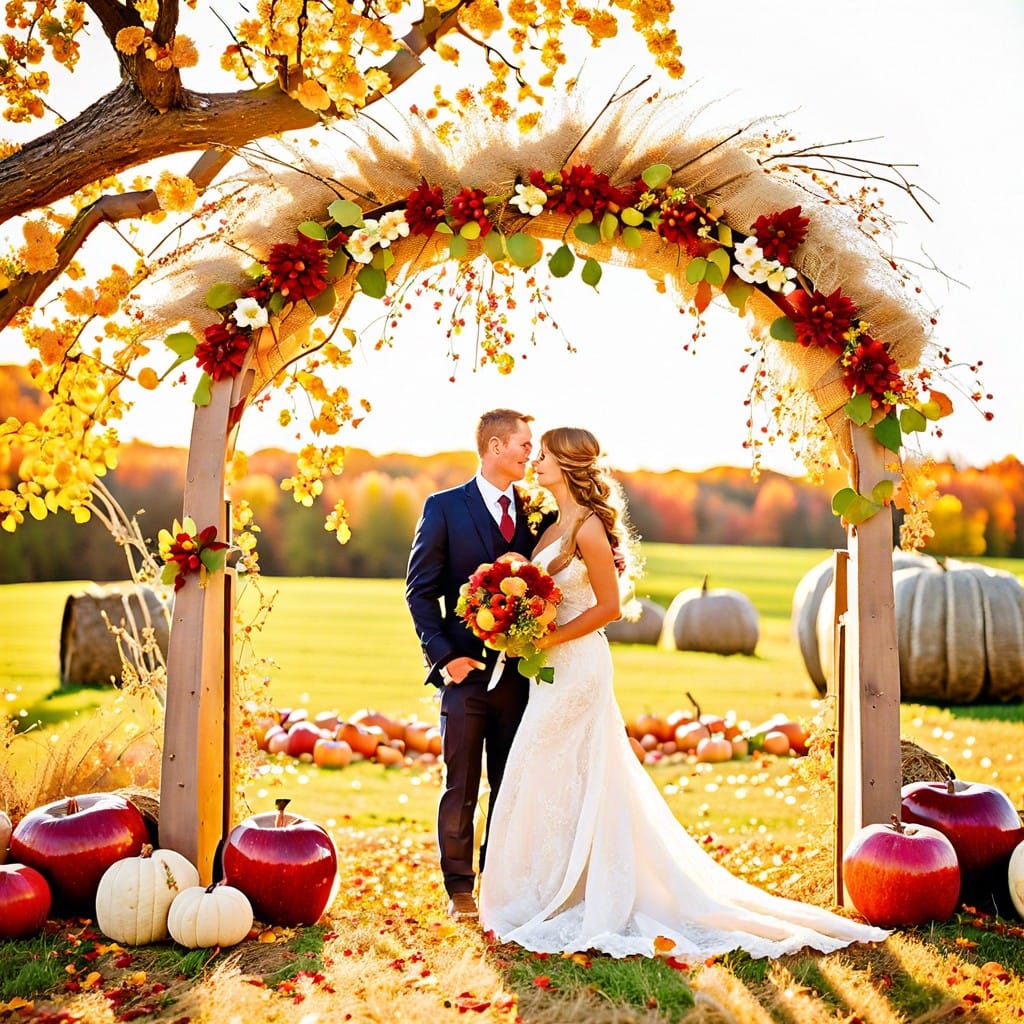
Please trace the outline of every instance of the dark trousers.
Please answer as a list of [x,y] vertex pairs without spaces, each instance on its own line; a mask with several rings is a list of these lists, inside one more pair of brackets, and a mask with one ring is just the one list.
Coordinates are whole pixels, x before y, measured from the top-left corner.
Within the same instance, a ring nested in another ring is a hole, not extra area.
[[[491,691],[487,691],[487,679],[446,686],[442,692],[440,715],[443,760],[445,765],[444,786],[438,808],[438,833],[441,867],[447,893],[472,892],[475,884],[473,857],[474,835],[474,815],[479,797],[482,765],[486,751],[487,775],[491,791],[488,809],[488,823],[501,782],[510,748],[527,703],[529,680],[519,674],[515,663],[506,663],[498,683]],[[479,869],[483,870],[486,840],[479,853]]]

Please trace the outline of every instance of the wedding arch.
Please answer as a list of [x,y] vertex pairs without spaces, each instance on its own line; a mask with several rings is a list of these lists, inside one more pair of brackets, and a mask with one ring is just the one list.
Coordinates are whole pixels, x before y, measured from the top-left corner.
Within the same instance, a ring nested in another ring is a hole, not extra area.
[[[836,630],[840,671],[837,872],[842,848],[860,824],[887,820],[900,806],[899,679],[892,581],[892,499],[900,478],[903,438],[950,411],[922,364],[932,320],[915,300],[913,283],[881,245],[890,226],[869,199],[843,198],[825,173],[834,157],[822,146],[794,152],[768,124],[700,133],[686,94],[651,97],[636,88],[611,98],[595,120],[564,103],[526,140],[482,116],[462,122],[456,137],[439,139],[428,117],[413,115],[395,130],[353,133],[341,152],[296,143],[254,155],[228,184],[233,196],[217,232],[185,246],[139,298],[152,337],[163,331],[178,363],[195,359],[204,374],[197,389],[182,522],[162,537],[162,552],[177,586],[170,643],[161,793],[161,842],[189,857],[209,877],[217,843],[231,823],[233,570],[221,564],[230,519],[225,502],[225,461],[230,439],[245,409],[300,359],[337,360],[335,337],[356,294],[387,302],[397,324],[414,290],[469,296],[478,303],[481,360],[509,370],[508,331],[500,310],[511,277],[578,275],[596,287],[605,263],[637,269],[664,298],[700,318],[713,300],[743,316],[762,357],[777,412],[809,447],[830,447],[846,470],[849,484],[833,497],[833,508],[848,526],[848,552],[837,553],[837,579],[849,598]],[[292,486],[307,486],[322,467],[317,466]],[[892,182],[913,196],[912,188],[896,171]],[[320,394],[329,416],[336,399]]]

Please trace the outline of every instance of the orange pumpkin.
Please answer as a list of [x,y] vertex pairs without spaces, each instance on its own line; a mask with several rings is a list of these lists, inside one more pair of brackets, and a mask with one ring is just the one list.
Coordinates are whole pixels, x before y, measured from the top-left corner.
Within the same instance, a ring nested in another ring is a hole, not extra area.
[[765,734],[763,742],[763,750],[768,753],[781,756],[790,754],[790,741],[788,735],[780,730],[773,729]]
[[645,763],[646,751],[639,741],[633,736],[628,737],[631,748],[641,764]]
[[677,728],[674,738],[679,750],[686,751],[694,751],[701,740],[710,737],[710,732],[706,725],[698,721],[692,721]]
[[431,727],[427,723],[419,722],[410,722],[405,725],[404,734],[404,740],[407,750],[413,753],[424,753],[429,751],[429,732]]
[[404,752],[386,744],[380,744],[376,750],[375,757],[378,762],[386,766],[396,766],[404,764],[405,758]]
[[696,757],[699,762],[724,762],[733,758],[733,746],[731,741],[719,735],[705,737],[699,741],[696,748]]
[[346,766],[352,761],[353,751],[349,744],[342,740],[335,740],[323,738],[316,741],[313,751],[313,762],[321,768],[333,768]]

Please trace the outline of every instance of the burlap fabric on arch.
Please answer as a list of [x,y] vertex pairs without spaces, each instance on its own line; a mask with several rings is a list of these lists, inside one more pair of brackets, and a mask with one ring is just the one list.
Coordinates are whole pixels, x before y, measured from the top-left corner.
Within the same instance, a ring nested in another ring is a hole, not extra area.
[[[224,226],[171,256],[147,290],[147,324],[154,337],[184,323],[198,336],[214,317],[203,299],[209,286],[219,280],[237,281],[245,264],[265,257],[275,242],[293,239],[296,226],[305,219],[324,219],[328,205],[339,196],[356,201],[366,213],[403,200],[422,179],[442,187],[447,199],[463,186],[480,187],[488,194],[508,194],[530,169],[552,170],[586,162],[621,185],[634,180],[650,165],[662,162],[676,169],[671,180],[691,193],[707,196],[731,228],[748,235],[758,216],[800,204],[810,221],[807,237],[792,262],[804,279],[825,295],[841,287],[902,369],[917,365],[927,342],[928,318],[909,295],[877,244],[863,233],[852,210],[825,198],[797,171],[766,170],[757,160],[764,148],[758,131],[769,118],[736,130],[692,131],[707,105],[695,108],[685,92],[650,101],[639,91],[606,109],[595,124],[570,98],[548,103],[540,128],[527,139],[483,117],[464,117],[456,141],[445,146],[427,120],[403,120],[383,131],[365,119],[347,127],[343,142],[310,144],[308,137],[283,141],[272,154],[247,156],[248,163],[220,188],[238,190],[223,211]],[[789,413],[826,422],[841,453],[849,454],[849,424],[841,410],[848,396],[837,360],[827,353],[769,339],[768,328],[781,313],[770,297],[756,291],[745,309],[751,336],[765,343],[772,369],[806,405]],[[570,239],[577,251],[609,264],[640,269],[664,284],[672,300],[683,305],[693,299],[694,287],[685,282],[687,256],[652,233],[645,233],[643,245],[631,250],[618,243],[587,246]],[[252,397],[310,345],[311,312],[303,305],[292,310],[285,321],[261,332]],[[447,246],[438,234],[429,239],[411,237],[392,244],[396,265],[390,276],[417,274],[447,257]],[[569,218],[548,211],[535,218],[508,215],[503,225],[507,234],[519,229],[551,242],[569,238]],[[343,316],[355,294],[359,265],[353,263],[336,287],[335,320]]]

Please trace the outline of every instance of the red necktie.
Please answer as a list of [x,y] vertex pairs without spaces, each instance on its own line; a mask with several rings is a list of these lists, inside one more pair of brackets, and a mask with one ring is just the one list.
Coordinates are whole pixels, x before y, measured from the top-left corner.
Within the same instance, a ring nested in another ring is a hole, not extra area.
[[511,499],[506,495],[501,495],[498,500],[502,510],[502,514],[499,524],[500,531],[505,540],[509,542],[513,539],[515,528],[513,521],[509,513],[509,507],[511,503]]

